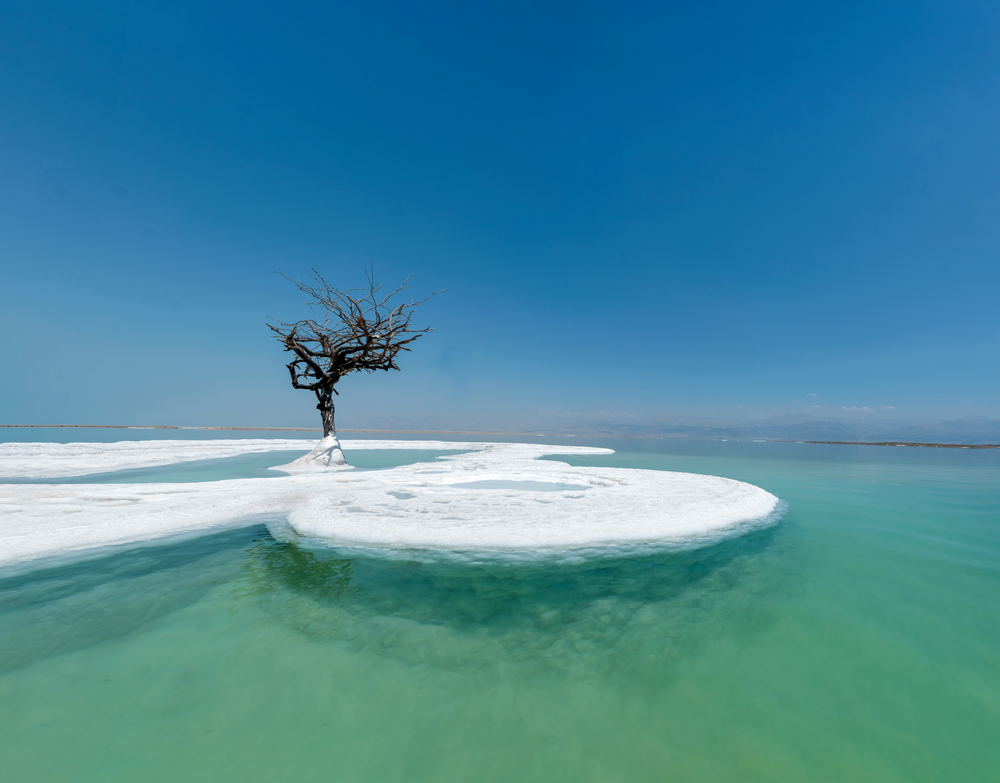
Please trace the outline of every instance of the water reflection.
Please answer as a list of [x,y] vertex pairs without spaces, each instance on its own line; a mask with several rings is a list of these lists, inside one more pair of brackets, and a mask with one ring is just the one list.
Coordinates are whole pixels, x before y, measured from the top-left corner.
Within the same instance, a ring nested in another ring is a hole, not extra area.
[[802,559],[786,557],[794,542],[786,523],[697,550],[581,563],[477,564],[396,561],[363,557],[349,558],[276,540],[261,526],[127,551],[79,563],[48,568],[0,580],[0,672],[45,658],[121,638],[205,598],[215,587],[226,584],[219,610],[228,610],[246,622],[291,632],[313,643],[338,645],[359,653],[391,657],[412,665],[427,665],[457,671],[502,670],[550,675],[635,674],[637,679],[670,675],[670,667],[708,639],[755,632],[768,622],[790,584],[788,566]]
[[517,666],[526,670],[608,672],[678,659],[711,635],[750,632],[769,621],[772,602],[761,598],[777,594],[787,574],[781,570],[782,553],[791,544],[780,527],[761,530],[697,550],[574,564],[466,564],[450,562],[407,562],[368,558],[346,559],[326,550],[311,550],[262,536],[250,547],[244,569],[233,587],[236,608],[260,607],[265,616],[318,643],[336,643],[414,663],[457,669]]

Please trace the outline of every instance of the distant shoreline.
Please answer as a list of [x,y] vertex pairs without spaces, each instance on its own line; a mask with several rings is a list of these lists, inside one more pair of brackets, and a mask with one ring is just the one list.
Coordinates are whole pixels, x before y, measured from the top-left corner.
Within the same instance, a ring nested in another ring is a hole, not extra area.
[[0,428],[85,428],[114,429],[158,429],[181,430],[235,430],[258,431],[321,431],[321,428],[262,427],[228,427],[161,425],[93,425],[71,424],[46,424],[42,425],[32,424],[15,425],[11,424],[0,424]]
[[[179,426],[175,425],[93,425],[71,424],[0,424],[0,428],[64,428],[182,430],[223,431],[300,432],[321,432],[321,428],[282,427]],[[753,439],[758,442],[801,443],[824,445],[846,445],[968,449],[1000,449],[1000,444],[970,444],[890,441],[878,442],[850,441],[787,440]],[[533,437],[589,437],[583,434],[555,433],[537,433],[435,430],[343,429],[337,429],[341,433],[407,434],[473,435]],[[595,437],[615,437],[633,439],[646,439],[641,436],[630,436],[599,434]],[[736,442],[748,439],[730,439]]]
[[[164,425],[112,425],[48,424],[43,425],[29,424],[14,425],[10,424],[0,424],[0,428],[85,428],[108,429],[157,430],[171,430],[238,431],[297,432],[322,432],[322,428],[270,427],[192,426]],[[579,437],[575,434],[563,433],[534,433],[469,431],[431,430],[346,429],[337,428],[337,433],[426,434],[474,435],[545,437]]]
[[[878,446],[916,447],[939,448],[980,449],[995,449],[1000,448],[1000,444],[951,444],[916,442],[871,442],[849,441],[801,441],[802,443],[832,445],[855,445]],[[781,441],[784,442],[793,442],[791,441]]]

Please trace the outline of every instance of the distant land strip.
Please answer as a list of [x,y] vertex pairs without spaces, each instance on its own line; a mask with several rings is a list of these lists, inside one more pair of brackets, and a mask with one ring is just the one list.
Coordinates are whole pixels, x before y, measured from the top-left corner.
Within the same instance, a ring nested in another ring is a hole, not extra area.
[[[95,425],[73,424],[0,424],[0,428],[73,428],[178,430],[298,432],[322,432],[321,428],[281,427],[180,426],[176,425]],[[443,430],[342,429],[337,429],[341,433],[476,435],[489,436],[556,437],[584,437],[578,434],[566,433],[461,431]],[[844,441],[824,441],[812,440],[802,441],[766,439],[760,442],[804,443],[826,445],[854,445],[908,447],[974,449],[1000,449],[1000,444],[968,444],[888,441],[884,442]],[[628,439],[643,438],[635,435],[612,435],[602,434],[598,437],[614,437]],[[735,440],[748,440],[748,438],[740,438]]]
[[1000,448],[1000,444],[954,444],[915,442],[872,442],[850,441],[801,441],[812,444],[847,445],[890,446],[941,448],[982,449]]
[[321,431],[321,428],[292,428],[270,427],[206,427],[163,425],[94,425],[72,424],[1,424],[0,428],[94,428],[107,429],[111,428],[120,429],[156,429],[179,430],[235,430],[258,431]]
[[[0,424],[0,428],[70,428],[133,429],[183,430],[242,431],[303,432],[321,432],[322,428],[268,427],[190,426],[164,425],[93,425],[71,424]],[[337,428],[337,433],[424,434],[482,435],[499,436],[558,437],[578,437],[574,434],[560,433],[536,433],[433,430],[398,430],[376,429],[345,429]]]

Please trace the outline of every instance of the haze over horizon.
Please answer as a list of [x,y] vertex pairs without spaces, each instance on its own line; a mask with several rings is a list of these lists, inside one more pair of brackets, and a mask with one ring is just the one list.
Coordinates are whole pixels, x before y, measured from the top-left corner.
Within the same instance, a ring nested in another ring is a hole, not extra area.
[[281,349],[263,324],[268,317],[293,321],[306,315],[301,294],[273,271],[300,277],[316,266],[336,285],[357,286],[368,263],[390,287],[412,273],[413,295],[448,288],[421,308],[415,320],[435,328],[401,361],[402,373],[347,377],[339,386],[337,421],[345,429],[400,421],[458,430],[463,422],[634,421],[643,426],[686,417],[760,419],[791,414],[891,427],[945,420],[1000,419],[1000,263],[1000,153],[1000,9],[984,2],[843,4],[820,8],[787,2],[682,4],[410,3],[260,4],[12,1],[0,9],[0,254],[3,259],[0,422],[319,426],[311,394],[290,389]]

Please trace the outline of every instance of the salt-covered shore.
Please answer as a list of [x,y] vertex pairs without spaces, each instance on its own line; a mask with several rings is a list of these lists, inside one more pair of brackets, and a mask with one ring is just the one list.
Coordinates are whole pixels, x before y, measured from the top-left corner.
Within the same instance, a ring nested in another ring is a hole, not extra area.
[[[435,461],[375,471],[321,471],[280,477],[179,484],[0,484],[0,565],[100,547],[140,542],[184,533],[264,522],[276,536],[342,547],[461,553],[563,552],[644,545],[677,545],[716,538],[773,519],[781,506],[778,498],[758,487],[725,478],[649,470],[577,467],[537,457],[564,454],[608,454],[610,450],[571,446],[421,441],[344,441],[344,449],[468,449],[474,452],[443,457]],[[299,440],[222,440],[70,444],[0,444],[0,476],[65,476],[280,449],[304,451],[312,444]]]

